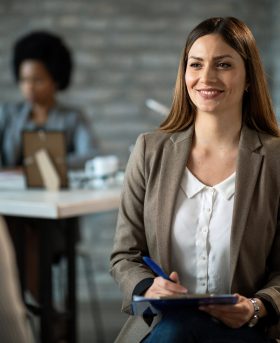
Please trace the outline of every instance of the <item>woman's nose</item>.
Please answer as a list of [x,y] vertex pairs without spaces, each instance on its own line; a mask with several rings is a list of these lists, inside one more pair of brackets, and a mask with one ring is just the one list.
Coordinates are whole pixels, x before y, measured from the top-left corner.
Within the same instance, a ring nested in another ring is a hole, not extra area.
[[27,89],[33,88],[34,84],[35,83],[31,80],[24,80],[21,82],[21,86]]
[[215,68],[214,68],[210,66],[205,66],[201,71],[201,80],[205,82],[210,81],[215,81],[217,77]]

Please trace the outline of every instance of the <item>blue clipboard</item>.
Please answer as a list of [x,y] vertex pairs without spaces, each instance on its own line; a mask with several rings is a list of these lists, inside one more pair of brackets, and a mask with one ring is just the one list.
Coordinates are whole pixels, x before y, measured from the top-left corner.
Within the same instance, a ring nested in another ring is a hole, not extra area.
[[185,307],[205,305],[216,304],[237,304],[237,296],[230,294],[185,294],[181,295],[172,296],[157,298],[148,298],[141,296],[133,296],[132,307],[132,311],[134,315],[143,315],[147,311],[153,315],[166,311]]

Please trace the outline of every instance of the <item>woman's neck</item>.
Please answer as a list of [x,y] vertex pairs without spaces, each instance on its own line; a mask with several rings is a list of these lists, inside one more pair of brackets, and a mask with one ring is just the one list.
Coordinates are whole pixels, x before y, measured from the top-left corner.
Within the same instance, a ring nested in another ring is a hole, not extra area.
[[228,118],[230,119],[222,121],[218,118],[213,116],[203,117],[196,117],[195,124],[195,144],[206,149],[218,149],[216,148],[225,149],[230,149],[238,146],[240,135],[241,127],[242,125],[241,116],[239,120]]
[[48,116],[50,109],[54,107],[55,102],[54,101],[50,101],[50,102],[43,104],[33,104],[32,106],[31,117],[32,121],[36,123],[39,126],[43,125],[47,122]]
[[201,116],[195,119],[195,127],[192,148],[189,155],[187,166],[189,169],[200,181],[209,186],[214,186],[227,178],[236,170],[237,162],[238,150],[241,128],[241,120],[226,120],[222,121],[218,118],[214,116]]

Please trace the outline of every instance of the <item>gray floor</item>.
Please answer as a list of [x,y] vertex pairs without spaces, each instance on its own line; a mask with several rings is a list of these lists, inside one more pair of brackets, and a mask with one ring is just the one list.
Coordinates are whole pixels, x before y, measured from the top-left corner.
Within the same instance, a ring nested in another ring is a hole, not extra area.
[[97,289],[98,298],[101,309],[101,313],[103,324],[106,328],[104,333],[105,339],[104,343],[112,343],[124,322],[127,315],[120,313],[121,301],[121,294],[116,284],[109,274],[109,259],[112,247],[117,214],[116,210],[108,213],[89,216],[84,217],[81,222],[81,227],[82,239],[78,249],[78,281],[78,329],[79,343],[100,343],[96,338],[96,331],[91,302],[92,291],[94,291],[93,285],[90,286],[91,290],[90,293],[87,281],[91,278],[90,271],[85,269],[86,265],[85,259],[81,257],[85,255],[89,257],[94,271],[94,278]]

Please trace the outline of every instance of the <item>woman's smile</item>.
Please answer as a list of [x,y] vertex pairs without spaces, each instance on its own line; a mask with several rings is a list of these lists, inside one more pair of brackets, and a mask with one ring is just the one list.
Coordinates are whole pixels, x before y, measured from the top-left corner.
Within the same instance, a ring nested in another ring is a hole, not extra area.
[[216,89],[199,89],[197,90],[199,94],[202,98],[206,100],[210,100],[218,98],[223,92],[223,91]]

